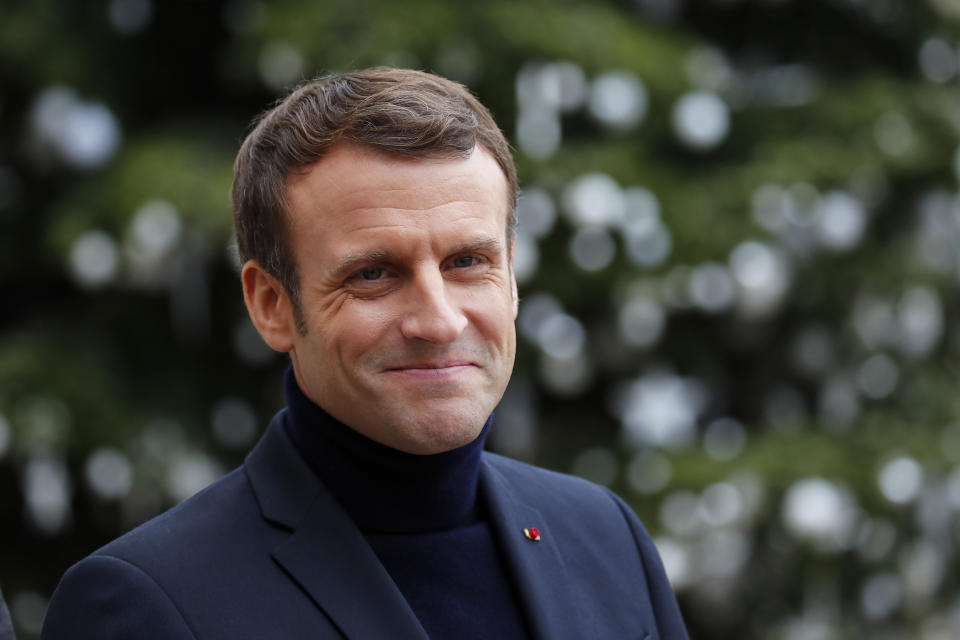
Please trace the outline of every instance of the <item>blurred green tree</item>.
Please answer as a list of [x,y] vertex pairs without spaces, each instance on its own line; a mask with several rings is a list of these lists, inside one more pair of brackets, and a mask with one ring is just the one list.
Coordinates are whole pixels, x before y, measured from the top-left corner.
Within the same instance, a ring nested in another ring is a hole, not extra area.
[[492,447],[612,486],[634,505],[656,537],[695,638],[955,637],[960,629],[960,585],[955,578],[960,527],[960,434],[955,397],[960,223],[960,5],[954,0],[760,0],[453,3],[427,0],[165,2],[117,0],[70,3],[46,1],[0,5],[0,275],[5,312],[0,320],[0,577],[23,638],[36,636],[46,598],[67,566],[111,538],[190,494],[239,461],[272,412],[278,409],[284,359],[266,349],[247,322],[239,293],[228,197],[232,158],[252,116],[294,83],[321,73],[379,64],[426,68],[466,83],[487,104],[516,147],[522,185],[516,271],[521,284],[520,349],[515,377],[498,413]]

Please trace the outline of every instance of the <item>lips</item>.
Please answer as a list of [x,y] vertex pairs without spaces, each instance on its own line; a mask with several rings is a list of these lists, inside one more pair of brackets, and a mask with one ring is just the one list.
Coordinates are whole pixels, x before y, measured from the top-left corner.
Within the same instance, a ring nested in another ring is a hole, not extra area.
[[464,360],[442,360],[440,361],[430,361],[407,363],[401,365],[388,367],[386,371],[434,370],[439,370],[450,369],[460,367],[477,366],[472,361]]

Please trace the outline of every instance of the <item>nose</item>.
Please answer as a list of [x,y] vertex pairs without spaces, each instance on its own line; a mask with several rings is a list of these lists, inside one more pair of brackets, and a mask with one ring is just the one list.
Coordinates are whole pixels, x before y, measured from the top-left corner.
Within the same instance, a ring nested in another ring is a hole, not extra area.
[[446,344],[455,341],[467,326],[467,318],[457,304],[451,299],[448,284],[438,270],[430,273],[418,274],[411,283],[411,293],[407,302],[407,308],[400,325],[401,332],[404,337],[436,344]]

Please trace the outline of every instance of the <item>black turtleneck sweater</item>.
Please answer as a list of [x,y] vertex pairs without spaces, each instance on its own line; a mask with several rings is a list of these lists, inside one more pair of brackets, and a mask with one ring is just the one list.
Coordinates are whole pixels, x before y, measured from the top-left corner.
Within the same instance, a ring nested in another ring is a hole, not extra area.
[[459,448],[436,455],[413,455],[379,444],[337,421],[305,396],[289,368],[284,379],[288,410],[284,427],[301,455],[361,530],[432,640],[457,639],[524,639],[529,637],[516,593],[494,539],[478,490],[481,454],[490,424],[489,420],[476,440]]

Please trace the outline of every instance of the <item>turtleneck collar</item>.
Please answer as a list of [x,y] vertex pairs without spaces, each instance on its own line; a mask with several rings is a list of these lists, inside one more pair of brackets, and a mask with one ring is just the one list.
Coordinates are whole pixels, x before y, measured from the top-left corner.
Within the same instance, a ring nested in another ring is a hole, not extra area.
[[490,423],[489,419],[475,440],[459,448],[433,455],[416,455],[400,451],[371,440],[335,419],[309,399],[300,389],[291,366],[284,376],[284,386],[288,409],[284,426],[292,441],[311,468],[365,533],[419,533],[444,530],[471,524],[479,519],[477,493],[481,455]]

